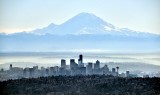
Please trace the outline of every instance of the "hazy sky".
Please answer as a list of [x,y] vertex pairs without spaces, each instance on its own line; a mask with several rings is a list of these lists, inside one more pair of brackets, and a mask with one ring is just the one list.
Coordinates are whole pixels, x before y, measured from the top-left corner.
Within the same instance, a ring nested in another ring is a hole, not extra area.
[[26,31],[44,27],[50,24],[51,23],[60,24],[64,22],[70,18],[82,12],[86,12],[93,13],[101,18],[106,21],[118,27],[123,28],[129,28],[134,30],[143,31],[154,33],[158,33],[160,34],[160,0],[0,0],[0,32],[10,33],[22,31]]

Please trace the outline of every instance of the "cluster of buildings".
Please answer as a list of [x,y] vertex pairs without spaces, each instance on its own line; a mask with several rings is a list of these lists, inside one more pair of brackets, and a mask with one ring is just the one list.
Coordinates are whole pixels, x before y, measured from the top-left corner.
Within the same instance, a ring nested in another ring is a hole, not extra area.
[[[17,67],[13,67],[11,63],[9,69],[10,70],[3,71],[5,70],[1,70],[0,73],[0,79],[2,80],[11,79],[28,78],[34,78],[44,76],[53,76],[64,75],[68,76],[81,75],[90,75],[94,74],[101,75],[110,75],[122,77],[137,77],[137,75],[130,74],[129,70],[128,72],[127,70],[126,73],[119,73],[119,68],[118,66],[110,70],[107,65],[105,65],[102,67],[99,65],[101,64],[99,60],[98,59],[95,63],[89,62],[86,64],[84,64],[83,59],[83,55],[79,55],[78,63],[75,62],[75,59],[70,59],[70,65],[66,65],[66,61],[65,59],[61,59],[61,66],[57,66],[44,68],[45,67],[38,68],[38,66],[34,66],[31,68],[27,67],[23,68]],[[147,75],[146,77],[148,77]]]

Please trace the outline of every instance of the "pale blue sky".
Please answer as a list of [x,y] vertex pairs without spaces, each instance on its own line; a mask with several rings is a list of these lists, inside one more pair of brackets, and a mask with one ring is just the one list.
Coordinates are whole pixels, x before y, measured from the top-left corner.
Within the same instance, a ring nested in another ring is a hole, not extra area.
[[154,33],[159,33],[160,35],[160,18],[159,20],[160,14],[160,0],[0,0],[0,32],[11,33],[21,31],[26,31],[44,27],[50,24],[51,23],[60,24],[64,22],[70,18],[82,12],[86,12],[93,13],[101,18],[106,21],[118,27],[123,28],[127,28],[140,31],[144,31]]

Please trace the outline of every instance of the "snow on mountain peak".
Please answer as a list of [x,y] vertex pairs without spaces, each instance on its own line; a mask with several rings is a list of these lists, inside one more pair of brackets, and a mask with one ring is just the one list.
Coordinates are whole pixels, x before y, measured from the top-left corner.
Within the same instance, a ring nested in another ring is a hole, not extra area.
[[[59,25],[56,25],[52,23],[46,27],[45,27],[41,29],[37,29],[31,32],[32,33],[40,35],[44,35],[48,33],[49,34],[63,35],[70,34],[77,34],[75,35],[84,34],[102,34],[119,35],[137,35],[135,36],[139,35],[139,32],[133,30],[125,29],[118,28],[111,24],[103,20],[95,15],[91,13],[88,13],[85,12],[81,13],[75,16],[63,23]],[[141,31],[140,33],[142,33]]]
[[111,24],[106,22],[100,18],[91,13],[81,13],[73,17],[67,21],[62,24],[58,26],[56,30],[58,34],[64,34],[62,35],[67,34],[89,34],[104,33],[106,31],[104,27],[105,26],[109,28],[110,28],[110,30],[114,29],[115,27]]
[[107,32],[116,29],[114,28],[116,27],[111,24],[106,22],[100,18],[95,15],[91,13],[88,13],[85,12],[81,13],[73,17],[67,21],[59,25],[56,25],[52,23],[46,27],[45,27],[41,29],[37,29],[31,32],[32,33],[38,34],[38,35],[42,34],[43,35],[47,33],[52,34],[64,35],[67,34],[99,34]]

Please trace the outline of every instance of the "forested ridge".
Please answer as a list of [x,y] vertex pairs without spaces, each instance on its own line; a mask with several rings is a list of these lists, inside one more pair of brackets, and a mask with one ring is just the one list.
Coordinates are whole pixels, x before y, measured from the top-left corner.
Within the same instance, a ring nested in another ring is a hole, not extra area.
[[154,78],[123,78],[110,76],[100,75],[91,75],[85,76],[80,75],[76,76],[58,76],[44,77],[25,79],[24,77],[23,79],[11,80],[0,82],[0,95],[116,95],[159,95],[160,93],[160,78],[152,77]]

